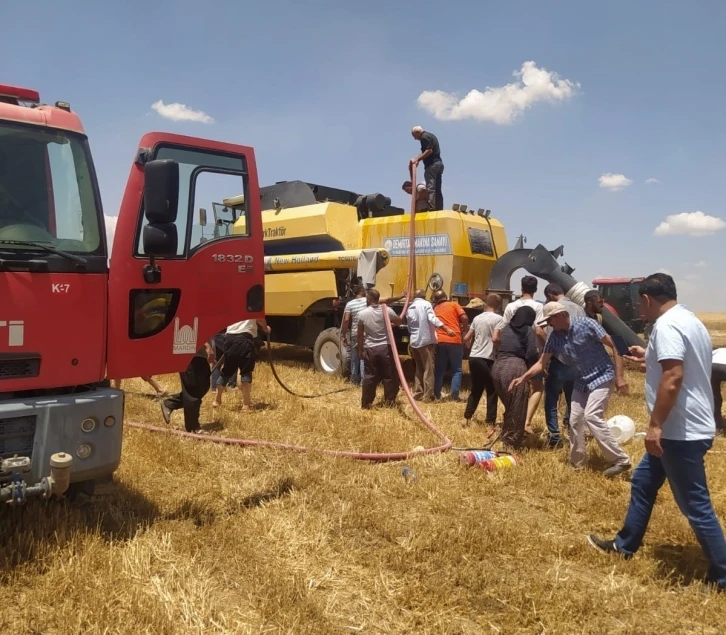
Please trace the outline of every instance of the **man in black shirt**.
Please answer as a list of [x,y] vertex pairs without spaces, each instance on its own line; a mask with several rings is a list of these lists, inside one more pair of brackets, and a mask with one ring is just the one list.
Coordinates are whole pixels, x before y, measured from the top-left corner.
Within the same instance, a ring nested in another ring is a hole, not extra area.
[[412,135],[415,139],[420,141],[421,147],[421,153],[417,156],[410,160],[409,165],[417,166],[419,162],[423,161],[424,165],[424,176],[428,193],[429,209],[435,211],[443,209],[442,181],[442,176],[444,169],[444,165],[441,158],[439,143],[437,138],[434,134],[424,131],[422,127],[416,125],[412,130]]
[[604,302],[601,296],[597,290],[593,290],[591,289],[584,294],[584,307],[586,315],[592,319],[597,321],[602,325],[602,311],[604,306]]
[[181,386],[181,391],[160,402],[163,420],[169,424],[174,410],[183,408],[185,427],[187,432],[199,434],[205,432],[200,426],[199,418],[202,400],[210,389],[211,383],[211,370],[210,365],[215,362],[214,348],[209,342],[204,345],[191,360],[186,370],[180,374]]

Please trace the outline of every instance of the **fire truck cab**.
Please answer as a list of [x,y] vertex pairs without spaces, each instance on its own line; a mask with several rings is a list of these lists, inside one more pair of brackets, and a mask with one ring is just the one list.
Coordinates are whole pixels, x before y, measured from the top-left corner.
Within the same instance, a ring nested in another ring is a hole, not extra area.
[[[165,133],[144,134],[136,150],[117,219],[113,251],[107,243],[104,216],[89,145],[80,120],[65,101],[43,106],[36,91],[0,84],[0,500],[16,504],[32,494],[47,497],[69,485],[106,477],[117,469],[121,455],[124,393],[110,388],[109,380],[183,371],[193,357],[213,335],[235,321],[264,316],[264,273],[259,189],[254,151],[249,147]],[[248,232],[202,241],[194,222],[197,207],[209,206],[220,190],[233,195],[243,191],[247,202],[242,211],[248,220]]]

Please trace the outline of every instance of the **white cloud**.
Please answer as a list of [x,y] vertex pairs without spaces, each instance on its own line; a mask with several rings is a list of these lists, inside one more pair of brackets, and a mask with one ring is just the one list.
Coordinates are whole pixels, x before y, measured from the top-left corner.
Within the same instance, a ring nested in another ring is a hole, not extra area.
[[726,221],[716,217],[707,215],[700,211],[666,216],[666,219],[657,226],[654,232],[654,236],[683,235],[688,235],[698,237],[712,234],[722,229],[726,228]]
[[622,174],[606,173],[599,177],[599,185],[601,188],[608,189],[612,191],[618,191],[632,184],[634,182]]
[[104,215],[105,227],[106,232],[109,255],[111,254],[114,239],[118,216],[114,216]]
[[659,184],[662,182],[657,179],[657,178],[652,177],[645,180],[645,184]]
[[173,121],[189,121],[207,124],[214,123],[214,119],[203,111],[193,109],[183,104],[178,103],[164,104],[163,100],[158,100],[151,106],[160,116]]
[[708,265],[706,261],[702,260],[695,262],[691,262],[685,263],[686,265],[687,266],[695,268],[706,268]]
[[560,79],[557,74],[537,67],[535,61],[525,61],[520,70],[513,73],[518,81],[499,87],[486,87],[483,92],[473,88],[462,100],[455,94],[439,90],[422,92],[417,99],[418,105],[439,120],[457,120],[472,119],[480,121],[489,121],[499,124],[510,124],[523,112],[538,102],[562,102],[571,98],[580,87],[579,83]]

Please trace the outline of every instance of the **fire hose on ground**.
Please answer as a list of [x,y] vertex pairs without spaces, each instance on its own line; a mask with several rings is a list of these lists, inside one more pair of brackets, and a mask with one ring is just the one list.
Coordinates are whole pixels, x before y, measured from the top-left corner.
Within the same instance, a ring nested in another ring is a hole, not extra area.
[[[314,453],[343,458],[376,462],[406,460],[410,457],[445,452],[452,448],[452,441],[432,423],[422,411],[413,396],[405,376],[396,345],[392,325],[387,310],[382,310],[394,361],[401,385],[412,408],[423,424],[442,443],[434,447],[404,452],[372,453],[317,448],[280,442],[247,439],[200,434],[176,429],[133,422],[125,422],[129,427],[227,445],[247,447],[260,447],[287,450],[302,453]],[[415,237],[416,189],[414,185],[411,197],[409,247],[409,267],[404,306],[400,316],[404,318],[413,294],[416,282],[415,251]],[[282,388],[292,395],[303,398],[316,398],[348,390],[340,389],[316,395],[305,395],[296,393],[284,384],[277,373],[273,363],[269,335],[267,336],[268,358],[273,375]],[[411,183],[416,184],[416,165],[410,168]]]

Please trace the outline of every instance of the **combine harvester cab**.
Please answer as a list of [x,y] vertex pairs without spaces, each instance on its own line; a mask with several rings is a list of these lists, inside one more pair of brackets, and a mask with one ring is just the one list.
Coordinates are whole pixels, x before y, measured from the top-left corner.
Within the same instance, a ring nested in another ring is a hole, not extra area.
[[[65,102],[41,106],[38,92],[0,85],[0,376],[0,500],[19,505],[28,497],[61,494],[72,484],[87,484],[110,476],[120,463],[124,404],[124,393],[110,388],[107,377],[118,379],[184,370],[203,343],[234,320],[264,315],[263,260],[259,203],[244,210],[250,226],[245,237],[231,237],[200,244],[193,228],[192,208],[204,193],[202,183],[209,174],[222,174],[230,180],[230,193],[243,190],[251,201],[260,201],[252,148],[156,132],[143,136],[134,159],[118,219],[110,264],[100,197],[87,138],[78,117]],[[240,292],[231,296],[226,290],[235,283]]]

